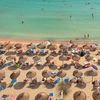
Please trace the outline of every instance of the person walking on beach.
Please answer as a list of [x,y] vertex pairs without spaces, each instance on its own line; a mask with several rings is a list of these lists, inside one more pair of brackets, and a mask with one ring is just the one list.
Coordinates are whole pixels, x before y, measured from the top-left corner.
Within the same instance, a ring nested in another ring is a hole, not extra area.
[[84,34],[84,39],[86,39],[86,34]]
[[87,38],[89,39],[89,34],[87,34]]

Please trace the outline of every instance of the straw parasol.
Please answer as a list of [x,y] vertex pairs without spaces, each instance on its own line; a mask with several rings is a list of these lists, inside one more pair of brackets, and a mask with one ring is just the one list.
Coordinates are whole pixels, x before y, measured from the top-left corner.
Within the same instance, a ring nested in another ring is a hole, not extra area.
[[4,70],[0,70],[0,79],[5,78],[5,71]]
[[53,58],[53,56],[50,56],[46,57],[47,62],[48,60],[52,60]]
[[20,70],[16,70],[18,71],[13,71],[15,72],[11,73],[10,78],[12,79],[16,79],[20,74]]
[[29,71],[28,73],[27,71],[26,77],[29,78],[34,78],[36,76],[36,72],[34,71]]
[[67,56],[61,55],[59,58],[60,61],[66,61],[67,60]]
[[45,45],[43,44],[39,44],[37,47],[40,49],[45,49]]
[[47,48],[51,50],[56,50],[57,48],[58,47],[54,44],[51,45]]
[[100,100],[100,90],[97,90],[93,92],[92,96],[94,100]]
[[97,76],[97,71],[93,70],[89,70],[88,72],[87,70],[87,75],[90,76]]
[[49,96],[48,94],[44,92],[42,92],[38,93],[35,97],[35,100],[48,100]]
[[77,70],[76,69],[73,73],[73,77],[74,76],[78,78],[80,78],[83,74],[83,73]]
[[88,62],[89,61],[93,59],[94,58],[89,55],[86,55],[85,58]]
[[19,62],[24,63],[27,59],[27,57],[25,56],[20,56],[19,58]]
[[61,49],[67,49],[67,46],[63,44],[60,44],[59,47]]
[[17,43],[14,45],[16,49],[18,49],[22,48],[22,44],[18,43]]
[[79,59],[81,58],[77,55],[73,55],[75,56],[72,56],[72,60],[77,61],[81,60]]
[[15,56],[9,55],[11,56],[8,56],[7,55],[6,60],[10,61],[16,58]]
[[60,72],[58,72],[58,76],[62,78],[66,76],[66,72],[62,71]]
[[75,92],[73,96],[74,100],[87,100],[87,96],[85,92],[81,91],[76,91],[78,92]]
[[51,75],[49,75],[49,71],[48,70],[44,70],[42,73],[42,76],[46,78],[47,78]]
[[16,99],[17,100],[29,100],[29,93],[25,92],[22,92],[24,93],[19,94]]
[[39,60],[42,58],[39,56],[34,56],[33,59],[34,60],[38,61]]

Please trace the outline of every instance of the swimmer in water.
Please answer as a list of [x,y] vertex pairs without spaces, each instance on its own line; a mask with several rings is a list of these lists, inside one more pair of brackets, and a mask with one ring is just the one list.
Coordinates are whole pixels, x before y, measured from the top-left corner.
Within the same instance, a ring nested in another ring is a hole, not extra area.
[[22,21],[22,24],[24,24],[24,21]]

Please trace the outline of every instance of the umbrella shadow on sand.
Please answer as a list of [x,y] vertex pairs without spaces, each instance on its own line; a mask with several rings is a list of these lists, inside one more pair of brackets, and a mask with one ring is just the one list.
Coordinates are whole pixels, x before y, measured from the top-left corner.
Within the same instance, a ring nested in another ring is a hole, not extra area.
[[9,51],[4,55],[8,55],[6,56],[11,55],[15,55],[17,53],[13,51]]
[[55,65],[50,64],[49,67],[51,70],[56,70],[57,68],[57,66]]
[[47,89],[51,89],[55,87],[51,84],[45,83],[44,84]]
[[42,70],[44,67],[44,65],[38,64],[36,66],[37,70]]
[[9,69],[7,70],[16,70],[17,68],[13,66],[11,66],[7,68]]
[[33,84],[30,84],[28,87],[28,88],[35,89],[39,88],[40,84],[38,83],[36,84],[31,85]]
[[25,84],[22,82],[18,82],[18,84],[17,82],[15,86],[14,84],[14,89],[19,90],[24,88]]

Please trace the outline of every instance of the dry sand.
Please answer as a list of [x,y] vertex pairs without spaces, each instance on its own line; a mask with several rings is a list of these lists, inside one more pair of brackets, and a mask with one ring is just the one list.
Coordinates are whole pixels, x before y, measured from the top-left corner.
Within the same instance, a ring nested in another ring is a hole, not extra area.
[[[35,97],[37,93],[42,92],[46,92],[48,93],[53,92],[54,94],[54,100],[58,99],[57,98],[57,96],[58,90],[57,92],[58,84],[55,88],[49,89],[44,86],[45,85],[40,85],[38,88],[34,89],[28,88],[28,85],[27,85],[24,87],[19,87],[19,86],[21,83],[25,78],[26,73],[30,70],[32,70],[36,71],[37,74],[36,77],[41,80],[42,78],[41,72],[45,69],[52,70],[47,67],[46,67],[41,70],[36,69],[38,68],[32,67],[31,69],[27,70],[21,70],[20,69],[21,73],[19,77],[17,82],[18,82],[15,86],[10,88],[6,88],[5,90],[0,91],[0,95],[5,94],[14,94],[16,98],[18,95],[19,94],[25,91],[29,93],[30,95],[30,99],[28,100],[34,100],[34,96]],[[87,95],[87,100],[93,100],[92,97],[92,86],[91,82],[92,78],[90,77],[86,77],[85,75],[84,79],[87,84],[86,88],[82,89],[80,89],[74,86],[76,85],[73,84],[69,91],[69,92],[65,97],[64,95],[64,100],[73,100],[73,93],[76,91],[80,90],[85,91],[85,92]],[[8,85],[9,85],[9,84],[11,81],[9,77],[10,75],[14,70],[9,70],[8,65],[8,67],[1,69],[4,70],[5,70],[6,74],[6,78],[3,80],[6,81]],[[70,70],[65,70],[68,76],[71,77],[72,77],[72,74],[74,70],[74,69],[73,65]],[[58,57],[54,57],[56,58],[54,59],[58,66],[59,66],[63,63],[62,62],[58,60]],[[98,70],[98,76],[94,77],[94,79],[96,79],[100,80],[100,70]],[[83,58],[81,58],[80,63],[84,63],[85,59]],[[20,40],[20,42],[25,44],[29,42],[27,41],[28,42],[24,41],[21,42]],[[85,69],[80,71],[84,72],[90,69]],[[93,52],[90,54],[94,57],[95,52]],[[28,60],[31,61],[32,61],[32,59],[30,56]],[[18,41],[12,41],[12,43],[16,43]],[[100,58],[100,56],[96,56],[96,58]],[[69,63],[70,61],[68,62],[63,62],[65,63]],[[6,41],[8,40],[3,40],[3,42]],[[100,69],[100,66],[97,67]],[[58,70],[53,70],[56,71]],[[5,55],[4,56],[5,58]]]

